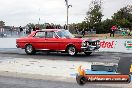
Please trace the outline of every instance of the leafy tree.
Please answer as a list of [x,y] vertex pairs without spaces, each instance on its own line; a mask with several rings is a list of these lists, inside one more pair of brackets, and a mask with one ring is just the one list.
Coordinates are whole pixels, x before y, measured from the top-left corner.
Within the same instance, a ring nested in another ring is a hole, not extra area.
[[132,5],[128,5],[122,8],[118,11],[115,13],[114,14],[112,17],[112,21],[113,19],[117,24],[118,25],[122,27],[127,27],[131,28],[132,26]]
[[96,33],[108,33],[113,25],[119,26],[124,28],[128,28],[132,29],[132,5],[128,5],[122,8],[115,13],[114,14],[111,19],[108,19],[101,21],[103,16],[102,13],[102,6],[101,8],[102,3],[101,0],[100,1],[98,0],[93,0],[91,3],[91,5],[88,12],[87,11],[87,16],[85,20],[80,23],[74,24],[69,25],[72,26],[72,29],[71,29],[73,32],[77,29],[75,28],[79,29],[80,32],[83,29],[87,30],[95,28],[93,29],[96,29]]
[[0,27],[1,27],[5,26],[5,22],[4,21],[0,21]]
[[32,27],[37,26],[41,29],[45,29],[46,24],[38,24],[28,23],[26,26],[34,28]]
[[116,25],[116,21],[115,23],[112,19],[107,19],[101,22],[101,24],[102,28],[101,33],[106,33],[110,32],[111,26]]
[[32,29],[35,25],[36,24],[30,23],[29,23],[25,26],[32,27]]
[[87,11],[87,16],[85,20],[86,20],[87,24],[89,27],[87,28],[95,28],[95,26],[97,30],[99,27],[98,28],[99,25],[97,24],[100,24],[103,16],[102,11],[102,0],[92,0],[91,4],[90,2],[90,7],[88,13]]

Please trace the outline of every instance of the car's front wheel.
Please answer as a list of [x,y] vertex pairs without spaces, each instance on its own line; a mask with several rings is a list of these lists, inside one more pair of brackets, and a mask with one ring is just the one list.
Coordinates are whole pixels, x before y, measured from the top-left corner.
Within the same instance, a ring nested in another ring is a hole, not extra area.
[[67,50],[68,54],[71,56],[75,56],[77,53],[77,51],[75,47],[73,46],[69,46]]
[[26,45],[25,48],[25,50],[26,54],[31,55],[36,53],[32,45],[28,44],[30,45]]
[[84,52],[85,54],[89,56],[90,54],[91,56],[92,52]]

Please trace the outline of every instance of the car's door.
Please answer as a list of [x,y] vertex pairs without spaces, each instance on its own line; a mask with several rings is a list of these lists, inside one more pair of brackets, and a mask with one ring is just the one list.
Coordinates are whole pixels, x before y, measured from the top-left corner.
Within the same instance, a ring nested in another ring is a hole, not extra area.
[[55,35],[55,32],[51,31],[47,31],[46,34],[45,42],[46,46],[46,49],[53,50],[58,50],[59,49],[59,45],[58,47],[59,43],[59,37],[58,39]]
[[56,33],[58,37],[59,37],[57,41],[58,41],[59,51],[65,51],[67,44],[68,46],[68,41],[66,41],[70,39],[65,38],[62,33],[64,31],[59,31],[57,32]]
[[36,33],[32,39],[32,44],[34,48],[40,50],[44,50],[46,48],[45,45],[45,31],[40,31],[36,32]]

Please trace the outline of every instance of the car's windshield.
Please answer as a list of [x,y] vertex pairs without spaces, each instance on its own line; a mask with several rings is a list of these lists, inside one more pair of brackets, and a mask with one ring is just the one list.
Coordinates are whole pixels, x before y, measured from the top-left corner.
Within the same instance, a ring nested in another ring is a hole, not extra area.
[[62,31],[58,31],[57,34],[59,37],[64,38],[74,38],[74,34],[73,36],[68,30],[60,30]]

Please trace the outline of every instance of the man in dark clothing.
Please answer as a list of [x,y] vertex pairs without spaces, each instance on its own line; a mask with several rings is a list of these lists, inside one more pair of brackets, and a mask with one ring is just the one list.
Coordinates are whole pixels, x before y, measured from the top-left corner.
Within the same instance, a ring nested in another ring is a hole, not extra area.
[[33,31],[36,31],[35,25],[33,28]]
[[20,26],[19,28],[21,33],[23,30],[23,28]]
[[85,30],[83,28],[82,32],[83,38],[85,34]]
[[20,25],[19,30],[20,30],[19,35],[19,36],[23,36],[24,32],[23,34],[23,29]]
[[31,34],[31,32],[32,28],[30,27],[26,30],[26,34]]

